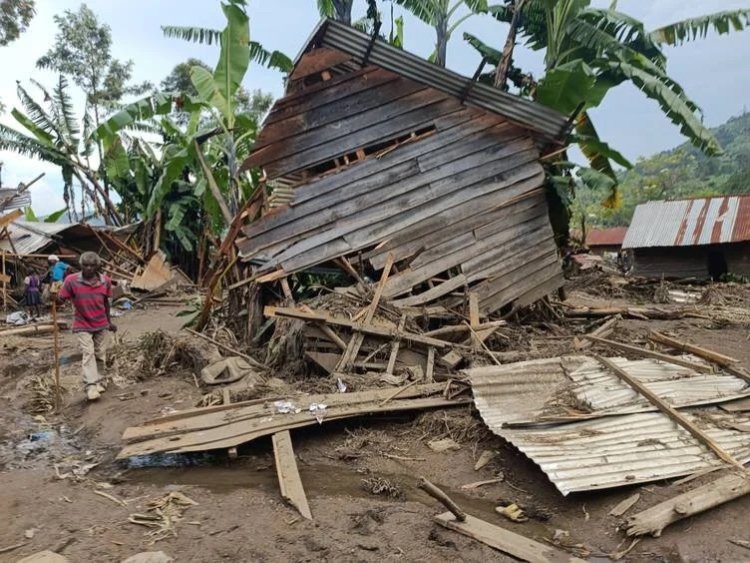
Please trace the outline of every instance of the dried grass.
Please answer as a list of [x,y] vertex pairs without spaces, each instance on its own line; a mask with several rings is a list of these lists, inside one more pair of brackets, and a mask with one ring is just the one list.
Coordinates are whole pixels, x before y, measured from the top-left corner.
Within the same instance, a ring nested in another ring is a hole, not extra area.
[[[56,391],[53,377],[49,375],[35,375],[29,380],[28,387],[30,388],[32,396],[26,405],[26,410],[33,414],[46,414],[54,411],[55,407],[55,403]],[[63,387],[60,391],[63,395],[66,391]]]
[[151,538],[150,544],[171,537],[177,537],[176,525],[183,519],[184,512],[191,506],[199,504],[180,492],[171,492],[165,496],[153,498],[148,501],[146,514],[133,514],[128,518],[129,522],[153,529],[145,534]]

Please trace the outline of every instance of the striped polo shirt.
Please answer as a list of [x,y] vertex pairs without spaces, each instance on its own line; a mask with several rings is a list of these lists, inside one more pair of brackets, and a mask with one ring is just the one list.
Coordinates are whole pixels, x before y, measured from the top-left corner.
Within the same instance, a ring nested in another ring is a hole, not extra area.
[[109,322],[107,318],[105,304],[112,294],[111,281],[106,275],[100,275],[91,280],[84,280],[82,273],[75,273],[67,276],[58,295],[62,299],[68,299],[72,300],[75,312],[74,321],[72,327],[72,332],[96,332],[109,328]]

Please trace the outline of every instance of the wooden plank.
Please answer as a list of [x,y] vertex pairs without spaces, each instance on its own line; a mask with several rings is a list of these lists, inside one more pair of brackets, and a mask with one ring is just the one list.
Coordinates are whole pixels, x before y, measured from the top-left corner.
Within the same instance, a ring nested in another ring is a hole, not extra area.
[[[400,339],[395,339],[392,344],[391,350],[388,363],[386,369],[386,374],[393,374],[400,346]],[[402,315],[399,321],[397,331],[404,331],[405,324],[407,317],[404,315]],[[434,348],[430,348],[433,352],[433,360],[434,358]],[[428,381],[432,381],[429,378]]]
[[450,368],[453,369],[463,360],[463,356],[456,351],[452,350],[440,358],[441,363]]
[[468,514],[465,522],[459,522],[452,513],[447,512],[434,517],[434,521],[440,525],[469,537],[523,561],[535,563],[584,563],[584,560],[572,556],[550,545],[541,543],[484,521]]
[[[11,276],[4,273],[0,273],[0,283],[7,284],[5,283],[9,283],[13,280]],[[5,270],[4,265],[5,267],[5,254],[4,252],[2,258],[3,262],[3,266],[2,270],[4,271]]]
[[[340,188],[354,186],[361,182],[371,181],[373,187],[384,183],[379,177],[388,173],[389,169],[410,161],[427,151],[436,150],[496,125],[496,121],[489,120],[485,117],[477,118],[471,112],[464,110],[440,121],[449,122],[449,126],[436,135],[421,142],[404,147],[382,159],[370,160],[336,174],[329,175],[307,184],[297,187],[294,191],[294,200],[293,205],[298,206],[309,200],[319,198]],[[287,222],[296,219],[296,216],[286,213],[279,213],[264,217],[260,220],[244,227],[243,232],[251,238]],[[347,193],[341,193],[339,197],[347,197]]]
[[[386,290],[386,296],[393,297],[405,293],[418,284],[457,266],[463,267],[464,263],[475,257],[486,256],[491,257],[490,263],[499,263],[502,274],[507,275],[519,267],[528,264],[531,257],[536,257],[550,251],[543,243],[548,236],[544,229],[548,224],[547,216],[540,216],[527,223],[515,225],[506,231],[502,231],[493,237],[478,242],[471,248],[471,253],[459,252],[446,255],[439,260],[424,266],[417,270],[410,270],[393,277]],[[409,306],[420,305],[447,294],[459,288],[458,282],[450,280],[421,294],[404,298],[393,303],[399,306]],[[464,274],[467,283],[486,277],[500,274],[489,269],[481,269],[470,274]],[[480,299],[484,296],[479,292]]]
[[426,383],[432,383],[434,380],[435,347],[429,347],[428,349],[427,366],[426,364],[425,379]]
[[[316,227],[327,225],[335,220],[339,221],[344,217],[378,205],[437,180],[485,165],[490,155],[498,158],[515,154],[530,144],[516,138],[508,140],[492,137],[493,143],[489,148],[469,138],[461,143],[476,150],[453,160],[444,160],[442,165],[428,170],[421,170],[417,160],[411,159],[392,165],[388,162],[381,163],[382,173],[349,183],[345,190],[314,190],[316,197],[303,199],[302,193],[296,195],[291,208],[279,213],[255,226],[245,229],[245,234],[253,240],[252,247],[256,251],[288,239],[299,239]],[[299,189],[306,196],[313,195],[313,190]],[[501,171],[508,167],[494,165],[493,171]]]
[[[310,166],[333,158],[361,146],[398,135],[404,129],[397,122],[403,119],[413,122],[415,115],[419,123],[424,120],[426,115],[436,116],[444,112],[446,107],[457,109],[456,101],[439,92],[420,85],[410,85],[400,82],[406,93],[402,96],[398,96],[378,107],[350,116],[342,116],[339,123],[330,123],[287,139],[282,143],[275,143],[261,149],[246,159],[244,165],[259,166],[272,171],[269,175],[271,179],[306,168]],[[439,104],[444,110],[436,110]]]
[[352,330],[375,336],[390,339],[397,338],[416,344],[422,344],[426,346],[433,346],[441,350],[451,345],[444,341],[405,331],[399,331],[375,325],[367,325],[338,318],[329,316],[320,312],[310,313],[306,313],[295,309],[266,306],[263,313],[267,317],[281,317],[294,318],[315,323],[326,323],[330,325],[346,327]]
[[398,77],[393,73],[373,66],[369,66],[351,73],[335,77],[326,83],[320,83],[306,87],[304,91],[286,95],[275,102],[263,124],[265,126],[294,115],[304,113],[318,106],[349,95],[378,82],[378,80],[391,80]]
[[[231,411],[211,415],[213,419],[203,425],[208,428],[201,428],[201,422],[208,419],[200,416],[182,420],[179,426],[175,423],[161,427],[152,424],[147,430],[161,430],[161,432],[143,435],[135,442],[132,438],[118,455],[119,459],[137,455],[166,452],[174,453],[228,448],[282,431],[319,424],[315,416],[306,409],[302,412],[279,415],[270,403],[263,408],[255,408],[254,413],[235,419],[227,416]],[[373,401],[349,405],[333,405],[328,402],[323,417],[323,423],[350,418],[381,413],[438,408],[446,408],[467,404],[472,401],[469,397],[447,400],[441,397],[431,397],[419,398],[418,392],[425,385],[417,385],[406,391],[399,397],[382,406]],[[139,427],[126,429],[124,440],[137,433],[141,434]],[[296,401],[300,401],[304,406],[312,403],[308,398],[291,397]],[[199,428],[190,430],[180,430],[189,423]],[[351,396],[353,392],[338,395]],[[444,384],[434,384],[443,388]],[[381,393],[383,399],[388,395]],[[329,394],[324,400],[331,399]],[[393,392],[386,389],[387,394]]]
[[[368,84],[365,89],[332,103],[319,106],[306,112],[264,127],[260,136],[258,149],[253,145],[253,153],[266,146],[284,142],[283,150],[296,152],[298,147],[309,147],[314,146],[316,134],[321,133],[320,129],[331,124],[336,123],[344,127],[357,127],[355,119],[360,114],[366,114],[370,120],[375,120],[377,116],[371,110],[381,109],[386,103],[392,103],[401,98],[426,89],[423,85],[395,77],[380,84]],[[272,149],[263,153],[264,158],[273,153]],[[295,144],[289,141],[294,138]]]
[[[534,153],[534,149],[504,160],[505,173],[492,170],[497,161],[492,161],[480,171],[474,170],[430,184],[429,188],[402,195],[382,205],[355,215],[345,222],[337,223],[336,228],[328,228],[316,235],[310,236],[275,257],[285,269],[298,271],[327,259],[326,245],[339,237],[343,237],[351,252],[363,249],[372,244],[386,239],[393,234],[422,219],[453,207],[463,201],[495,191],[501,192],[497,197],[510,199],[538,187],[539,164],[531,159]],[[496,182],[492,179],[499,177],[507,179]],[[516,168],[511,172],[506,169],[514,167],[513,160]]]
[[[379,305],[383,290],[393,265],[394,259],[392,254],[382,272],[381,277],[376,287],[374,295],[372,300],[366,311],[363,324],[369,326]],[[339,363],[336,368],[336,372],[345,372],[355,362],[364,338],[364,334],[359,332],[352,336],[344,353]],[[397,330],[398,333],[404,330]]]
[[480,326],[479,305],[479,299],[477,294],[473,292],[469,292],[469,313],[470,325],[471,329],[476,329]]
[[664,529],[671,524],[678,521],[695,515],[750,493],[750,480],[745,473],[724,476],[697,488],[662,502],[652,507],[627,518],[627,528],[626,532],[628,536],[642,536],[648,534],[658,538]]
[[[421,250],[410,264],[411,268],[417,268],[451,252],[456,244],[452,239],[460,237],[462,233],[470,234],[473,241],[486,239],[500,231],[522,222],[519,215],[531,216],[547,214],[546,205],[542,189],[528,191],[516,200],[498,205],[498,194],[494,192],[465,202],[445,212],[436,214],[402,232],[393,235],[388,246],[402,260]],[[490,235],[479,236],[479,228],[488,223],[503,225]],[[369,255],[371,264],[376,268],[383,258],[374,252]]]
[[[604,337],[609,336],[614,330],[616,323],[623,318],[619,315],[615,315],[610,318],[591,332],[588,336]],[[592,341],[588,339],[579,340],[576,336],[573,341],[573,348],[578,351],[586,349],[592,345]]]
[[584,337],[596,343],[603,344],[614,349],[639,355],[645,357],[654,359],[688,368],[699,373],[713,373],[714,369],[712,366],[683,359],[638,347],[614,341],[591,335],[587,335]]
[[290,81],[298,80],[325,70],[349,60],[351,60],[351,55],[340,51],[324,47],[318,47],[303,55],[289,76]]
[[281,496],[295,508],[305,518],[309,520],[313,519],[298,469],[289,430],[276,433],[272,437],[274,455]]
[[391,116],[388,120],[375,124],[371,123],[359,130],[348,133],[345,138],[340,137],[330,140],[325,144],[316,146],[265,165],[264,168],[271,179],[278,178],[290,173],[296,172],[327,161],[333,158],[343,150],[351,150],[391,140],[401,135],[409,133],[426,126],[431,126],[438,117],[460,112],[462,108],[457,100],[451,98],[441,99],[437,98],[430,102],[426,102],[419,107],[410,106],[410,110],[404,113],[388,112]]
[[652,330],[649,334],[649,339],[658,343],[663,344],[683,353],[687,352],[717,364],[722,367],[729,366],[738,362],[738,360],[720,353],[683,341],[673,338],[659,332]]
[[709,436],[679,412],[635,378],[631,377],[628,373],[608,359],[598,356],[594,356],[600,363],[611,371],[638,393],[649,401],[674,422],[689,432],[696,440],[714,453],[719,459],[744,471],[743,465],[727,452]]

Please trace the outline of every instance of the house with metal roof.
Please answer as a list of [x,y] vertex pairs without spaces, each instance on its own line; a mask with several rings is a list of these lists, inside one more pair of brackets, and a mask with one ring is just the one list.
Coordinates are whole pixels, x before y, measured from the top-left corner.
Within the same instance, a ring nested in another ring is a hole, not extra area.
[[613,227],[605,229],[592,229],[587,232],[585,243],[588,248],[593,252],[600,255],[606,252],[616,252],[620,251],[629,227]]
[[646,277],[717,279],[727,273],[750,277],[750,195],[701,198],[670,201],[653,201],[638,205],[623,243],[623,249],[632,249],[634,256],[634,274]]
[[540,155],[564,147],[571,120],[553,110],[437,66],[379,39],[332,20],[323,20],[303,48],[288,79],[285,96],[274,103],[243,169],[260,168],[273,188],[265,215],[246,226],[237,242],[241,258],[254,266],[254,280],[268,283],[321,265],[352,264],[373,280],[384,267],[390,269],[383,295],[398,307],[451,306],[463,301],[467,291],[476,293],[483,313],[517,307],[534,301],[562,286],[563,278],[548,213]]

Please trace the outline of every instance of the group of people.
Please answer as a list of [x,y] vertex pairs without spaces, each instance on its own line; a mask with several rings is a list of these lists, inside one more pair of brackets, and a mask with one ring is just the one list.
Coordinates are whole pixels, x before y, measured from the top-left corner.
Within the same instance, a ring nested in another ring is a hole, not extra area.
[[[101,259],[95,252],[84,252],[79,259],[80,272],[68,273],[72,268],[53,254],[48,259],[50,266],[48,279],[50,299],[59,302],[71,301],[75,313],[71,331],[76,334],[82,354],[82,373],[86,396],[89,401],[97,400],[106,388],[105,380],[102,376],[105,369],[107,337],[108,333],[118,330],[111,320],[110,302],[113,282],[101,272]],[[42,279],[33,271],[25,280],[26,306],[40,308],[42,301]]]
[[70,268],[69,264],[61,260],[58,256],[53,254],[48,257],[49,268],[45,276],[40,276],[37,271],[32,269],[29,274],[24,280],[24,304],[32,317],[40,317],[43,304],[43,287],[45,283],[49,284],[50,290],[50,294],[56,293],[53,289],[58,289],[62,283],[67,272]]

